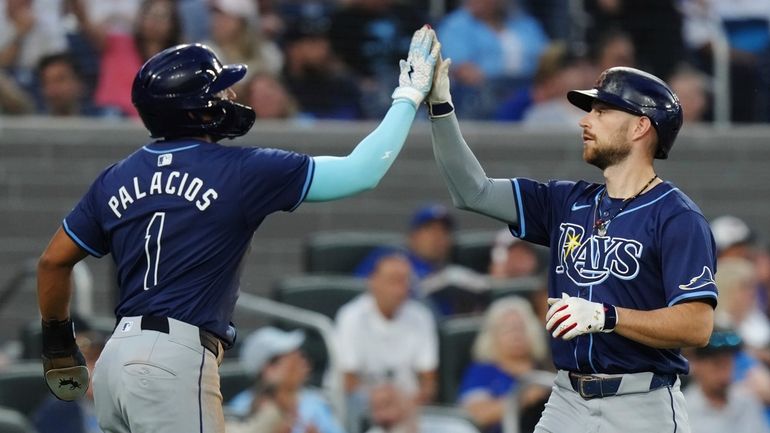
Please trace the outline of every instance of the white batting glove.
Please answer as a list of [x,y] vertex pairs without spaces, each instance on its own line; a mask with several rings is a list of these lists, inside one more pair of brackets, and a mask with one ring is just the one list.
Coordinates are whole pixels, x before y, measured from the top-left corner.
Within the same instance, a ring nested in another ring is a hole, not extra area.
[[433,79],[434,70],[440,51],[440,45],[436,40],[435,32],[430,26],[425,25],[414,33],[406,60],[400,60],[400,66],[399,85],[392,94],[393,101],[406,100],[418,107],[430,91]]
[[561,298],[548,298],[549,309],[546,316],[546,329],[555,338],[561,338],[565,340],[570,340],[579,335],[590,333],[603,332],[608,333],[613,331],[617,323],[617,314],[614,306],[607,304],[593,302],[577,297],[571,297],[564,292]]
[[451,114],[454,109],[450,91],[450,83],[448,75],[448,71],[451,64],[451,58],[443,59],[439,52],[439,57],[436,65],[433,82],[433,86],[428,96],[429,113],[431,118],[436,118],[445,117]]

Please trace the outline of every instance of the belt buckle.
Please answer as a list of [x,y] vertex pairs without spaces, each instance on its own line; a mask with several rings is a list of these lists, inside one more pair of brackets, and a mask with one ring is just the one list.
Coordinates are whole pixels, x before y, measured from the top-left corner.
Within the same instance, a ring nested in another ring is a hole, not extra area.
[[[601,382],[602,378],[597,377],[590,375],[585,376],[578,376],[578,392],[581,397],[585,399],[591,399],[600,396],[600,394],[589,393],[585,391],[585,385],[596,382]],[[601,385],[600,387],[600,393],[601,391]]]

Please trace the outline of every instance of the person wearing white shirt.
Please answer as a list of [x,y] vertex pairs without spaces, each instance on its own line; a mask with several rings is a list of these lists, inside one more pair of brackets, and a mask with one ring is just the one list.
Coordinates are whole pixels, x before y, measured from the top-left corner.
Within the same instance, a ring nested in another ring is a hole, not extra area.
[[393,426],[413,418],[415,407],[429,402],[434,398],[436,387],[436,371],[438,363],[438,346],[435,321],[429,309],[408,296],[413,270],[408,259],[399,252],[379,258],[369,279],[369,290],[341,308],[336,319],[339,361],[340,368],[343,373],[346,392],[370,411],[371,420],[376,425]]

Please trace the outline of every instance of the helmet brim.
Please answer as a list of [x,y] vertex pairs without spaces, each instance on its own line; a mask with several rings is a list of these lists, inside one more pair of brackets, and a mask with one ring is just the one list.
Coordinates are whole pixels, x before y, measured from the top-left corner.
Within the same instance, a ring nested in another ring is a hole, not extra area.
[[584,111],[589,112],[592,110],[592,105],[595,100],[598,99],[598,89],[591,89],[589,90],[573,90],[568,92],[567,98],[570,103]]
[[223,66],[222,70],[216,81],[213,82],[210,88],[210,93],[217,93],[230,87],[245,77],[248,67],[244,64],[233,64]]

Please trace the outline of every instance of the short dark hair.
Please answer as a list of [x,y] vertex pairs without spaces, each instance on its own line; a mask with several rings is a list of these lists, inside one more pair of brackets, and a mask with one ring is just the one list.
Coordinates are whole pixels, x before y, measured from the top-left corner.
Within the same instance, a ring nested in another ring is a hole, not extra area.
[[68,52],[60,52],[58,53],[50,54],[43,57],[39,60],[37,67],[37,74],[39,79],[45,69],[54,64],[62,63],[67,65],[71,68],[73,72],[78,78],[82,77],[80,69],[73,56]]

